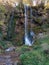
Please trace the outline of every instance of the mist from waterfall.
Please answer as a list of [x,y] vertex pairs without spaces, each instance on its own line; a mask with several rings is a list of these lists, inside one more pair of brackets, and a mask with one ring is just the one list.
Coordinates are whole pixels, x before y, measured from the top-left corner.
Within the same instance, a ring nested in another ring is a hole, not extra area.
[[[25,45],[29,45],[29,46],[32,46],[33,43],[34,43],[33,36],[34,36],[34,32],[31,30],[31,28],[30,29],[31,31],[28,32],[28,14],[27,14],[27,11],[28,11],[28,6],[24,5],[24,9],[25,9]],[[30,8],[30,14],[32,18],[32,9]],[[31,19],[31,22],[32,22],[32,19]],[[28,34],[29,33],[29,34]]]

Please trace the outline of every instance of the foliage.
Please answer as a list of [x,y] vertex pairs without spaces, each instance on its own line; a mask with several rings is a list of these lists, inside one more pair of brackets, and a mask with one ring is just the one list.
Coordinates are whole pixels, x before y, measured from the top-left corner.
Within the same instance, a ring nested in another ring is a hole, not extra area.
[[0,41],[0,46],[4,49],[8,48],[7,44],[3,41]]
[[6,11],[6,9],[4,5],[0,5],[0,12],[5,13]]
[[[49,65],[49,61],[48,63],[49,59],[49,52],[48,54],[44,52],[46,51],[44,50],[48,50],[49,48],[48,44],[49,44],[48,38],[49,39],[48,37],[46,37],[42,39],[36,39],[36,40],[32,47],[24,46],[19,49],[19,53],[21,51],[22,52],[20,56],[20,58],[22,65]],[[27,51],[27,48],[29,49],[31,50]],[[31,48],[32,49],[30,49],[30,48]],[[20,49],[21,49],[21,50],[20,51]]]
[[[25,52],[27,51],[23,51],[24,53],[20,55],[20,58],[22,65],[45,65],[49,64],[48,60],[49,62],[49,58],[47,58],[47,56],[49,57],[49,55],[46,55],[45,54],[43,50],[41,49],[43,48],[39,49],[41,48],[37,49],[35,49],[37,50],[33,49],[30,51]],[[38,48],[38,47],[37,46],[37,48]]]
[[33,51],[25,53],[21,55],[20,56],[21,62],[22,60],[22,65],[45,65],[46,61],[46,58],[43,53],[42,53],[38,51],[34,51],[33,49]]

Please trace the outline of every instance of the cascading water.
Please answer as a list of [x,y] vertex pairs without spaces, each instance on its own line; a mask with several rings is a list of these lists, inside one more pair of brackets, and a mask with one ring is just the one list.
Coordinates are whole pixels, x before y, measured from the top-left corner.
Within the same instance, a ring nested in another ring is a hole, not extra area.
[[[32,29],[29,33],[28,35],[28,28],[27,30],[28,22],[28,18],[27,14],[28,6],[24,5],[25,13],[25,45],[27,45],[32,46],[32,45],[34,42],[33,38],[34,32],[33,34]],[[30,11],[31,15],[32,17],[32,9],[30,10],[31,12]],[[32,23],[32,20],[31,21]]]
[[[32,30],[32,24],[31,26],[30,33],[31,37],[35,36],[34,32]],[[30,6],[30,11],[31,23],[31,25],[33,21],[32,20],[32,8]],[[32,45],[34,42],[33,37],[32,39]]]
[[24,5],[25,13],[25,45],[28,45],[29,44],[30,46],[30,42],[28,38],[27,26],[28,25],[27,18],[27,7],[28,6]]

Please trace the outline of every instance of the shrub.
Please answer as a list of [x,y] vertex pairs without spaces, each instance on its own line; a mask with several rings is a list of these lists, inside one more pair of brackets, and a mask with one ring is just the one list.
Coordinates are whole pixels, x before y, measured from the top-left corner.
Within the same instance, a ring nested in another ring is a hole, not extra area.
[[[46,65],[47,63],[46,62],[46,58],[43,53],[42,53],[38,51],[31,51],[20,55],[20,58],[22,65]],[[49,62],[48,63],[49,65]]]

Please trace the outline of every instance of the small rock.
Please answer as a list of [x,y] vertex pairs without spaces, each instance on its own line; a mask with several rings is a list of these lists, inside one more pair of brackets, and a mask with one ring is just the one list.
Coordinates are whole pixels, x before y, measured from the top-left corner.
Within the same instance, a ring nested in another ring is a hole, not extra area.
[[6,52],[15,51],[15,47],[11,47],[5,50]]

